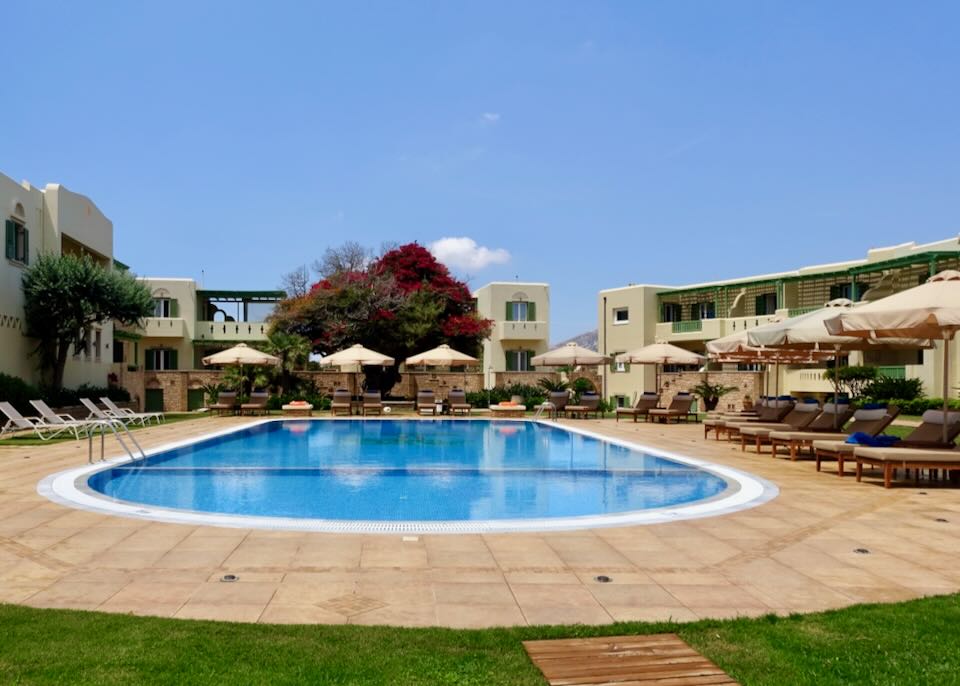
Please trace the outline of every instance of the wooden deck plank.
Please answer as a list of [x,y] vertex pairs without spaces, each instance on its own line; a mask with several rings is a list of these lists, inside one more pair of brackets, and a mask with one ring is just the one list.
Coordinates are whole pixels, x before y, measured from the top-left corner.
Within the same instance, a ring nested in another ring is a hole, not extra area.
[[659,634],[646,636],[624,636],[572,639],[529,641],[522,643],[531,659],[544,675],[551,686],[704,686],[737,685],[734,680],[716,665],[693,649],[675,634]]

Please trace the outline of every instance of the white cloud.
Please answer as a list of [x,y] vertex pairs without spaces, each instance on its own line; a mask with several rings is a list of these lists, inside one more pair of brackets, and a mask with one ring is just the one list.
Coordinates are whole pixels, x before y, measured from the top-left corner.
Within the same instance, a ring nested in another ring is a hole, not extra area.
[[510,253],[503,248],[493,249],[478,245],[474,240],[468,237],[444,237],[427,246],[431,253],[441,262],[448,266],[467,271],[473,271],[480,270],[492,264],[502,264],[510,261]]
[[489,112],[485,112],[481,114],[481,123],[484,125],[490,126],[494,125],[498,123],[501,117],[500,113]]

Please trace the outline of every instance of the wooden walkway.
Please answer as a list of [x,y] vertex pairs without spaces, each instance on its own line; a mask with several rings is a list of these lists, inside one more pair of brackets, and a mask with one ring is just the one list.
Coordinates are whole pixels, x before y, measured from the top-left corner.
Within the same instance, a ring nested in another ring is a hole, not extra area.
[[542,672],[551,686],[669,686],[736,685],[735,681],[712,662],[694,650],[674,633],[641,636],[622,636],[576,639],[527,641],[522,643],[534,663]]

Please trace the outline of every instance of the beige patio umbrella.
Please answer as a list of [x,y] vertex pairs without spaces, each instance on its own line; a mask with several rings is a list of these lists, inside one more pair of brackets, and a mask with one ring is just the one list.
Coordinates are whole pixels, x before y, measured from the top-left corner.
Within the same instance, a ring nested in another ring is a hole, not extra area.
[[585,366],[606,364],[610,361],[610,357],[581,346],[573,342],[571,342],[557,348],[533,357],[530,362],[535,366],[572,366],[585,365]]
[[226,350],[201,358],[204,365],[276,365],[280,363],[279,358],[251,347],[244,343],[240,343]]
[[[929,341],[900,337],[883,342],[877,341],[870,341],[852,336],[836,335],[829,332],[825,325],[825,321],[834,318],[840,313],[850,311],[858,311],[865,305],[858,305],[847,299],[835,299],[826,303],[824,307],[801,315],[761,326],[747,331],[748,344],[758,347],[805,351],[831,351],[838,360],[842,351],[889,348],[915,349],[929,346]],[[834,400],[839,402],[839,374],[834,373]]]
[[216,365],[238,366],[241,368],[240,381],[241,388],[237,389],[242,396],[243,390],[243,381],[242,366],[247,365],[278,365],[282,361],[277,357],[251,347],[244,343],[240,343],[230,348],[204,357],[202,361],[205,366]]
[[615,361],[624,363],[637,364],[655,364],[655,380],[657,392],[659,392],[659,365],[664,364],[697,365],[705,362],[707,358],[694,352],[666,343],[661,342],[648,345],[616,356]]
[[873,339],[917,337],[944,340],[943,389],[943,440],[947,439],[947,414],[949,410],[949,378],[950,344],[960,326],[960,271],[948,270],[930,277],[926,283],[850,310],[825,321],[825,327],[831,334]]
[[438,367],[472,365],[480,364],[478,359],[453,349],[448,344],[443,344],[435,348],[409,357],[405,361],[407,365],[414,366],[434,366]]
[[[354,345],[322,358],[319,362],[320,366],[357,366],[361,368],[365,366],[388,366],[394,364],[394,358],[369,349],[360,344]],[[357,370],[353,374],[355,395],[357,388]]]

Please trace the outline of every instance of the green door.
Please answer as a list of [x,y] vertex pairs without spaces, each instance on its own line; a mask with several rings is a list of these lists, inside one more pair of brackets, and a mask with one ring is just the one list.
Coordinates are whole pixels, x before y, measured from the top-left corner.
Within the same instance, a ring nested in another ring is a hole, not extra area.
[[160,412],[164,411],[164,406],[163,389],[145,389],[145,412]]
[[204,393],[203,389],[188,389],[187,401],[187,407],[188,411],[193,411],[204,407]]

